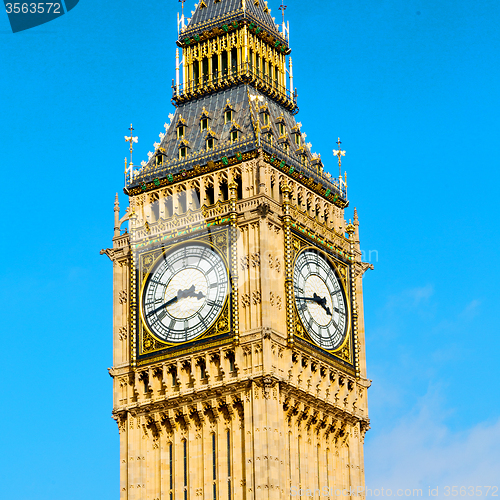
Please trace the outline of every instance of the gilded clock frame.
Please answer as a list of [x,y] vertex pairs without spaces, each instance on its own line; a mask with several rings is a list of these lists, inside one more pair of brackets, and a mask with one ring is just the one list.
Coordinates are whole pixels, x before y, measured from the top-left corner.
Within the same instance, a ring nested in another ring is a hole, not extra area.
[[[135,358],[138,366],[177,356],[194,352],[211,347],[225,345],[232,342],[231,334],[233,330],[232,305],[234,301],[231,271],[231,234],[229,225],[221,228],[211,229],[200,234],[177,239],[168,245],[155,246],[136,254],[136,267],[135,272],[136,280],[137,300],[134,306],[136,319],[135,338]],[[222,258],[228,278],[228,293],[221,310],[212,324],[207,330],[194,339],[183,342],[166,342],[158,338],[149,328],[143,318],[143,292],[149,275],[163,255],[170,253],[181,245],[202,244],[214,251]]]
[[354,352],[354,344],[352,322],[352,309],[353,296],[350,284],[350,279],[352,271],[351,263],[336,255],[326,249],[313,244],[293,231],[291,232],[292,250],[292,263],[291,268],[293,273],[294,272],[298,255],[307,250],[313,250],[321,254],[333,268],[344,294],[347,314],[346,323],[347,321],[346,335],[341,345],[337,348],[333,350],[326,349],[316,344],[303,324],[298,313],[293,286],[290,290],[293,300],[293,336],[295,340],[303,342],[324,353],[328,356],[341,361],[342,365],[347,365],[350,369],[355,369]]

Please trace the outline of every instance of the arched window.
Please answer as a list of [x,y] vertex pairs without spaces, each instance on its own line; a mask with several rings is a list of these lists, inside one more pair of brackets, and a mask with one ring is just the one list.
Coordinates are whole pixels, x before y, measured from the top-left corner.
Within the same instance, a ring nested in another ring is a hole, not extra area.
[[181,214],[186,212],[187,210],[187,198],[186,191],[182,191],[178,193],[178,203],[179,211]]
[[193,64],[193,78],[194,86],[197,87],[199,82],[199,61],[195,61]]
[[231,500],[232,496],[232,489],[231,472],[232,474],[231,465],[232,456],[231,451],[231,436],[229,428],[226,433],[227,437],[227,467],[228,479],[228,500]]
[[209,62],[207,57],[204,57],[202,61],[202,68],[203,82],[204,84],[208,82],[209,72]]
[[220,191],[222,198],[223,201],[227,201],[229,199],[229,195],[228,184],[226,180],[223,180],[220,184]]
[[317,486],[318,490],[321,490],[320,479],[320,446],[321,445],[317,444],[317,455],[316,459],[317,465]]
[[151,196],[151,213],[153,220],[149,222],[155,222],[159,219],[160,213],[159,201],[159,197],[158,193],[153,193]]
[[214,203],[214,188],[212,184],[211,186],[207,186],[205,190],[206,200],[206,204],[209,205],[213,205]]
[[223,75],[227,75],[228,71],[228,55],[227,51],[223,51],[221,56],[222,64],[222,71]]
[[217,459],[216,438],[216,434],[212,432],[211,436],[212,440],[212,471],[213,493],[213,500],[217,500]]
[[231,62],[232,74],[235,75],[237,74],[238,64],[238,52],[237,48],[232,48],[231,51]]
[[173,500],[173,479],[174,475],[173,466],[174,462],[173,457],[173,444],[169,442],[168,448],[169,452],[168,453],[169,459],[168,457],[169,463],[169,494],[170,500]]
[[237,199],[240,200],[243,198],[243,192],[242,181],[241,177],[237,177],[236,179],[237,187]]
[[302,439],[300,435],[298,437],[298,452],[297,456],[298,460],[298,479],[299,487],[300,489],[302,485],[301,476],[301,451]]
[[187,444],[187,440],[183,439],[182,443],[183,451],[183,482],[184,500],[188,500],[188,463]]
[[212,57],[212,79],[216,80],[218,76],[218,55],[216,54],[215,53]]
[[206,365],[205,360],[201,359],[198,364],[199,364],[200,370],[200,380],[204,380],[206,377]]

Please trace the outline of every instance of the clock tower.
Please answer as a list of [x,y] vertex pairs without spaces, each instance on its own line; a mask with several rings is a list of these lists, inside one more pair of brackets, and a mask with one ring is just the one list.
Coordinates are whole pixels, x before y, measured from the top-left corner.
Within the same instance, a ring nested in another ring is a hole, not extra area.
[[[344,210],[348,205],[346,179],[326,173],[320,156],[312,153],[296,116],[298,108],[288,41],[288,27],[276,25],[266,2],[259,0],[200,0],[189,22],[179,21],[176,76],[171,90],[175,109],[148,158],[139,166],[126,161],[125,191],[130,203],[122,217],[116,198],[113,247],[102,251],[113,261],[113,418],[117,421],[120,437],[120,500],[275,500],[303,496],[322,498],[353,495],[364,497],[363,439],[369,427],[362,290],[362,275],[369,266],[361,261],[357,212],[352,223],[344,221]],[[130,127],[130,151],[137,140]]]

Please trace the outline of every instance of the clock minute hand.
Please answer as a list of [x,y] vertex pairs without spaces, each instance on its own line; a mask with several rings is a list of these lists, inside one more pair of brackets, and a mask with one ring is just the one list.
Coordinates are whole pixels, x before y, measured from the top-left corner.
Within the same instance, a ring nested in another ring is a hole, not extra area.
[[149,316],[156,313],[162,309],[167,307],[178,301],[179,296],[175,296],[175,297],[169,300],[152,311],[147,314],[147,316]]
[[331,312],[329,308],[326,304],[326,299],[324,296],[323,298],[319,297],[315,292],[312,297],[296,297],[297,300],[303,300],[312,301],[316,303],[322,307],[325,311],[327,314],[331,316]]
[[313,297],[297,297],[295,298],[299,300],[303,300],[312,301],[318,303],[320,306],[323,300],[326,304],[326,298],[321,299],[315,292],[313,295]]

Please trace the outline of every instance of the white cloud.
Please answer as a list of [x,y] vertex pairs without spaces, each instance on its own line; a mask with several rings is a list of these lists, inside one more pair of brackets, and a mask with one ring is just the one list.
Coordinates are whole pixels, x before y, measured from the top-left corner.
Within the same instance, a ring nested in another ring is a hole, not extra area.
[[[367,488],[389,488],[394,491],[400,488],[404,489],[422,488],[424,498],[428,495],[428,487],[439,487],[439,498],[445,498],[444,486],[500,486],[500,419],[495,422],[481,422],[465,431],[454,431],[444,423],[445,413],[440,406],[438,398],[432,395],[427,395],[415,411],[403,417],[393,429],[367,438],[365,453],[365,465]],[[473,394],[464,394],[464,398],[469,398],[471,405],[479,405]]]

